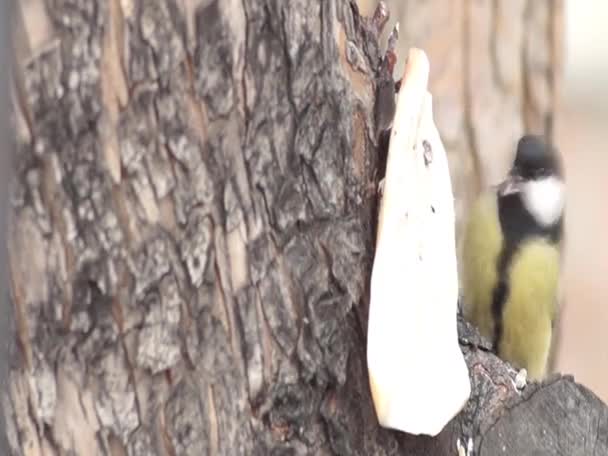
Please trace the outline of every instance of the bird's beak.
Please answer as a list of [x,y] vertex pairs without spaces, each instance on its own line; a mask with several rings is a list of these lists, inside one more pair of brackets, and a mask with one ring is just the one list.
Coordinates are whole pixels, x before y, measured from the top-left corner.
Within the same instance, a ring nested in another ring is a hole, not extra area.
[[510,173],[508,177],[498,186],[498,192],[500,196],[505,196],[521,192],[522,188],[523,178],[520,176]]

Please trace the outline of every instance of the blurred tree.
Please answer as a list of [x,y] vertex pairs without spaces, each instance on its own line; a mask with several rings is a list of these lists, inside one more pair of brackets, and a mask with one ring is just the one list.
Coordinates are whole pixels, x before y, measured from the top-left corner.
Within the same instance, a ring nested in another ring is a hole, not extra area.
[[[405,55],[408,48],[414,46],[422,48],[428,53],[431,64],[430,90],[434,98],[434,112],[440,133],[448,151],[455,196],[457,217],[461,222],[468,206],[481,188],[498,182],[505,174],[512,159],[516,142],[524,132],[545,134],[552,138],[562,56],[563,0],[504,0],[484,1],[462,0],[386,0],[391,12],[391,24],[398,20],[400,27],[400,55]],[[378,0],[359,0],[363,14],[370,14]]]
[[[361,454],[453,454],[457,438],[484,436],[486,452],[507,448],[522,456],[548,443],[573,455],[591,439],[571,438],[542,417],[575,395],[581,407],[568,416],[581,430],[597,429],[606,412],[597,399],[566,378],[525,390],[535,395],[521,407],[506,366],[482,350],[472,349],[470,332],[463,349],[473,372],[474,395],[468,408],[435,439],[415,438],[378,428],[370,398],[365,365],[365,329],[379,165],[373,114],[380,55],[376,25],[361,17],[353,1],[211,0],[23,0],[15,17],[18,69],[14,84],[14,136],[17,148],[10,202],[9,257],[11,299],[15,312],[6,401],[7,433],[12,454],[42,455]],[[481,167],[481,152],[505,151],[522,126],[542,126],[552,113],[553,75],[551,20],[559,16],[559,8],[530,1],[527,11],[516,1],[522,22],[506,20],[513,8],[509,2],[461,4],[460,9],[437,2],[422,2],[407,12],[406,42],[427,47],[433,63],[437,115],[450,148],[462,158],[460,179]],[[507,405],[520,417],[494,422]],[[534,438],[504,440],[519,431]]]

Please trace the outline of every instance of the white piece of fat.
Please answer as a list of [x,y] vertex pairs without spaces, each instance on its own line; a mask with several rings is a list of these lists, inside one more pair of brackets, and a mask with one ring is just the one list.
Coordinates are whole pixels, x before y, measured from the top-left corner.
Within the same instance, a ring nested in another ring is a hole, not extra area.
[[457,325],[458,274],[457,269],[453,196],[446,153],[433,119],[431,95],[427,91],[429,64],[424,51],[412,49],[409,54],[406,70],[399,94],[390,142],[372,274],[367,349],[368,370],[373,401],[379,422],[382,426],[414,434],[437,435],[464,406],[470,395],[470,384],[468,370],[458,343]]

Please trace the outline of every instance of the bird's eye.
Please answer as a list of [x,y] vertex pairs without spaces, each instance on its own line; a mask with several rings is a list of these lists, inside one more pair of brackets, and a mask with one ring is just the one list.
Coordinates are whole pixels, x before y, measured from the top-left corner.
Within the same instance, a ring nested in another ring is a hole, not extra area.
[[542,167],[543,168],[539,168],[536,173],[538,177],[539,176],[546,176],[548,173],[546,168]]

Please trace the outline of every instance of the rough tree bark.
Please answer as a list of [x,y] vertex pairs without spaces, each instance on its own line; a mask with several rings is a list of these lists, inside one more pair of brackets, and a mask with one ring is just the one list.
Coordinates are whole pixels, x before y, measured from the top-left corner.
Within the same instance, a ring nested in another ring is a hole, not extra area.
[[[368,288],[374,236],[376,187],[381,170],[373,112],[380,50],[373,24],[361,17],[353,1],[211,0],[46,0],[21,3],[22,35],[17,42],[20,67],[14,90],[16,154],[8,240],[11,296],[15,319],[5,410],[12,454],[40,455],[361,454],[455,454],[456,440],[472,438],[481,455],[504,450],[523,455],[550,449],[567,454],[603,454],[608,446],[604,433],[608,412],[595,396],[569,379],[560,377],[517,391],[507,366],[486,351],[469,326],[461,322],[462,346],[471,371],[474,392],[468,407],[435,439],[413,437],[378,428],[369,393],[365,357]],[[430,53],[433,68],[448,63]],[[466,82],[445,80],[441,84],[461,88]],[[481,121],[471,114],[469,127]]]

